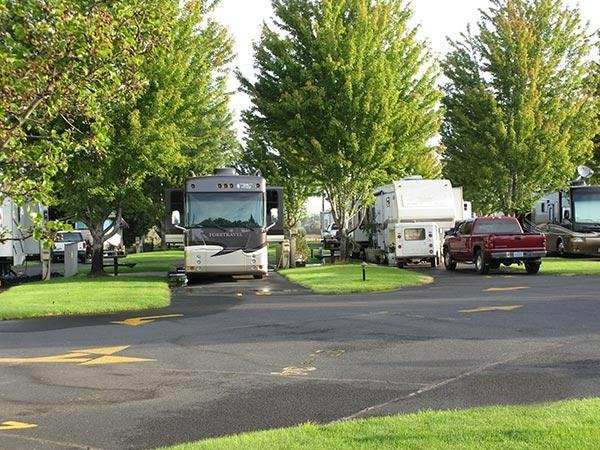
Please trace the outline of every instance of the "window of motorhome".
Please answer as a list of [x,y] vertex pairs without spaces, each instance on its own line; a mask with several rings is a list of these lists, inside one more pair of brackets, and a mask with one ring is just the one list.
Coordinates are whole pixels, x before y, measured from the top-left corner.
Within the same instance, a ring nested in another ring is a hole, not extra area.
[[573,193],[573,200],[575,204],[574,210],[575,214],[575,220],[577,223],[590,224],[596,224],[600,223],[600,192],[592,191],[575,190]]
[[409,241],[416,241],[425,240],[425,234],[426,236],[425,229],[423,228],[406,228],[404,231],[404,240]]
[[231,193],[189,193],[187,197],[186,226],[190,228],[207,227],[230,227],[259,228],[264,227],[265,214],[264,203],[264,194],[260,192],[233,192]]

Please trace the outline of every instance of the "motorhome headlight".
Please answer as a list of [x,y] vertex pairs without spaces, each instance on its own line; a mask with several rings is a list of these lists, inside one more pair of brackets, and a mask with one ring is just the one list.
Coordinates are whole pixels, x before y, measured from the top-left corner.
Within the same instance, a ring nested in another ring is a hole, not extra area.
[[585,242],[585,238],[581,237],[574,237],[573,239],[572,237],[572,242],[575,243],[581,243]]

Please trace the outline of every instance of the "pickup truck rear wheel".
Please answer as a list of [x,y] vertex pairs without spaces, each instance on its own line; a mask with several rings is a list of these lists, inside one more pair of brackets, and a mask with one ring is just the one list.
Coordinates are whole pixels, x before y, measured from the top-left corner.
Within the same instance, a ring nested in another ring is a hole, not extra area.
[[530,262],[526,262],[525,265],[526,270],[528,274],[537,274],[539,271],[541,264],[541,262],[537,262],[534,261]]
[[490,264],[486,263],[484,254],[482,250],[477,250],[475,257],[475,265],[477,272],[483,275],[488,274],[490,269]]
[[446,269],[450,271],[454,271],[455,270],[457,265],[456,261],[454,261],[449,251],[450,250],[444,249],[443,257],[444,261],[444,265]]

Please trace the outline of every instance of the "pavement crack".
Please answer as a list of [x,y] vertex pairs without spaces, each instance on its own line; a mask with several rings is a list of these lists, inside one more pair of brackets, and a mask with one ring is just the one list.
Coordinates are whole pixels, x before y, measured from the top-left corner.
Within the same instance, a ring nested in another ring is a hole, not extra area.
[[576,340],[568,340],[548,345],[536,350],[523,353],[517,355],[507,356],[499,360],[479,366],[453,377],[451,377],[435,383],[427,385],[413,392],[397,397],[385,402],[364,408],[352,414],[339,419],[333,422],[357,419],[368,413],[384,408],[388,406],[423,394],[440,388],[455,382],[483,372],[490,369],[512,362],[532,354],[536,354],[540,352],[576,344]]

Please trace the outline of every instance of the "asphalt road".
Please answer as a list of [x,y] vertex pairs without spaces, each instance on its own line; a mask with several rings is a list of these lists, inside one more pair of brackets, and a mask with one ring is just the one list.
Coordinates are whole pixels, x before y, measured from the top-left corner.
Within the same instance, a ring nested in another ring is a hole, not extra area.
[[[480,405],[525,403],[600,395],[600,277],[502,276],[480,276],[467,269],[451,274],[438,270],[435,284],[379,295],[321,296],[310,294],[274,275],[268,280],[224,280],[176,289],[172,307],[163,310],[93,318],[51,318],[40,320],[0,322],[0,448],[147,448],[246,431],[293,425],[308,421],[318,422],[429,409],[461,408]],[[169,317],[133,321],[125,319],[164,315]]]

